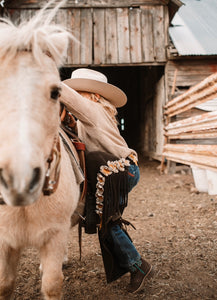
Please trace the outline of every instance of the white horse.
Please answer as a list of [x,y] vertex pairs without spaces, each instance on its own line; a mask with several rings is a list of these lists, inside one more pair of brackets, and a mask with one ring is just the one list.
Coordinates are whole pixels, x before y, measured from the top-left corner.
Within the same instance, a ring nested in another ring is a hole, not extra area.
[[[21,251],[25,247],[35,247],[39,250],[42,269],[42,289],[45,299],[61,299],[63,278],[62,269],[62,263],[66,252],[67,238],[70,226],[70,219],[77,206],[80,192],[79,185],[69,157],[59,136],[59,114],[60,106],[58,98],[61,91],[58,69],[66,52],[68,43],[69,33],[59,26],[51,24],[51,20],[58,8],[58,6],[48,14],[46,9],[42,9],[37,16],[16,26],[9,21],[1,18],[0,27],[0,189],[5,205],[0,205],[0,299],[12,299],[17,266]],[[50,194],[54,188],[54,193],[49,196],[44,196],[44,192]],[[59,151],[59,146],[61,154],[61,169],[59,163],[60,158]]]

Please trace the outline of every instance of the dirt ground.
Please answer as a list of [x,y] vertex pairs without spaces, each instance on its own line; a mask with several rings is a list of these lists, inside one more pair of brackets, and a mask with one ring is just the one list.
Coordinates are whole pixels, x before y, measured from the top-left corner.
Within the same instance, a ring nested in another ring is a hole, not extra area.
[[[129,273],[107,286],[97,235],[91,235],[83,234],[83,251],[82,260],[79,262],[79,253],[77,227],[71,230],[69,241],[69,261],[64,268],[64,300],[106,299],[111,300],[146,299],[189,299],[194,300],[217,299],[217,239],[216,235],[217,227],[217,196],[211,196],[205,193],[197,193],[194,188],[192,175],[182,171],[173,175],[160,175],[158,161],[140,161],[141,179],[136,188],[130,193],[129,204],[124,213],[124,217],[134,224],[136,230],[129,228],[129,232],[139,253],[153,264],[156,270],[155,277],[145,285],[144,291],[136,295],[128,294],[126,288],[129,282]],[[20,300],[33,300],[42,299],[40,291],[39,261],[37,251],[28,248],[23,255],[19,267],[18,276],[16,284],[15,299]]]

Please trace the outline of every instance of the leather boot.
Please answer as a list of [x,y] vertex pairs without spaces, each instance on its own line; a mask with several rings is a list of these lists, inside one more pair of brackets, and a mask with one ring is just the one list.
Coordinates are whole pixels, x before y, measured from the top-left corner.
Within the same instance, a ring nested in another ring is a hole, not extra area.
[[140,265],[135,272],[131,272],[131,278],[129,287],[128,291],[132,293],[135,293],[140,291],[143,287],[145,283],[145,281],[153,277],[154,273],[153,267],[146,261],[143,259],[141,259],[142,261],[141,267]]

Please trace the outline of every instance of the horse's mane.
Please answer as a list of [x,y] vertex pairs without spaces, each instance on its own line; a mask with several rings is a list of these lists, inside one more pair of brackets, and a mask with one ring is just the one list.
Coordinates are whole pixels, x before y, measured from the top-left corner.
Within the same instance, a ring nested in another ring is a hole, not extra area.
[[57,12],[59,8],[65,1],[62,1],[52,9],[47,9],[51,4],[55,3],[55,0],[52,0],[33,17],[29,20],[23,20],[17,25],[13,24],[9,19],[4,18],[0,18],[0,59],[8,62],[16,56],[18,52],[23,51],[31,51],[34,57],[38,63],[41,63],[44,53],[49,53],[52,57],[58,66],[62,64],[64,57],[62,50],[63,46],[62,44],[68,44],[69,38],[73,38],[71,34],[64,28],[60,25],[52,24],[52,21]]

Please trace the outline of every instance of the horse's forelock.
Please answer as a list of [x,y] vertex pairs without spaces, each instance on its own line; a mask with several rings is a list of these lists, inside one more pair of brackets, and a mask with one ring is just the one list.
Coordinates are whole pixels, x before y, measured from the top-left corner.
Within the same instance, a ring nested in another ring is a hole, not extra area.
[[[22,20],[20,24],[16,26],[8,19],[0,18],[0,58],[4,61],[9,61],[14,58],[17,53],[21,51],[32,51],[34,57],[37,62],[41,64],[44,53],[49,53],[55,62],[58,66],[62,64],[64,58],[68,43],[69,38],[73,38],[69,32],[64,28],[60,25],[51,24],[51,23],[59,8],[64,1],[61,1],[57,6],[50,10],[46,10],[47,5],[37,13],[34,17],[29,20]],[[52,3],[56,1],[51,1]]]

